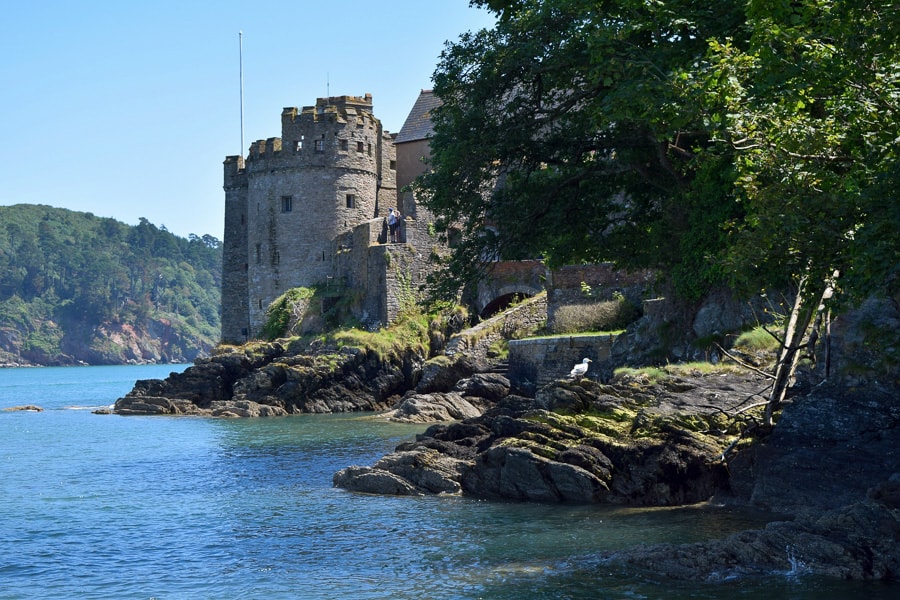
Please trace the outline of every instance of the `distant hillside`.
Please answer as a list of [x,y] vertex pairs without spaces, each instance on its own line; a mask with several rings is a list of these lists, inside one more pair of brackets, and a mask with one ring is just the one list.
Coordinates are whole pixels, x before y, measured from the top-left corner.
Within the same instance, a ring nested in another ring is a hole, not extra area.
[[112,219],[41,205],[0,206],[0,364],[66,365],[71,364],[113,364],[155,362],[189,362],[208,351],[220,338],[221,241],[211,236],[181,238],[142,219],[136,227]]

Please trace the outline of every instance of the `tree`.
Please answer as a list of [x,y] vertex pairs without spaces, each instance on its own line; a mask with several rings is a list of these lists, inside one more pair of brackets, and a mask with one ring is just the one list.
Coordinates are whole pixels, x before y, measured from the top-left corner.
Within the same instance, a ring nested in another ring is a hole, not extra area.
[[446,48],[434,76],[434,91],[444,104],[434,112],[431,170],[417,182],[419,195],[436,216],[435,229],[444,236],[457,227],[462,237],[434,284],[445,296],[479,275],[483,257],[545,257],[550,265],[609,259],[625,267],[650,267],[668,277],[680,297],[696,298],[714,283],[726,282],[748,291],[797,281],[797,301],[789,319],[768,415],[780,401],[798,360],[801,340],[829,285],[851,297],[878,289],[895,294],[898,262],[897,221],[898,55],[895,31],[897,8],[892,1],[765,0],[709,2],[694,0],[475,0],[500,16],[494,29],[467,34]]
[[859,0],[833,2],[820,0],[786,3],[756,0],[748,4],[747,25],[753,33],[745,50],[736,47],[728,40],[711,40],[709,58],[699,75],[714,138],[735,152],[733,162],[737,176],[734,198],[745,206],[746,218],[726,224],[734,239],[722,256],[740,282],[760,286],[788,275],[797,281],[796,298],[782,338],[783,347],[766,413],[767,423],[783,398],[797,365],[805,333],[835,287],[842,292],[844,302],[875,292],[896,294],[900,256],[895,228],[900,219],[896,192],[898,185],[897,141],[900,137],[900,56],[895,28],[898,9],[894,2]]
[[511,259],[544,256],[551,265],[613,259],[625,266],[649,266],[675,272],[674,282],[688,295],[697,296],[707,283],[719,277],[717,265],[703,260],[723,235],[718,226],[724,219],[740,217],[741,206],[720,201],[733,183],[729,164],[713,154],[700,154],[712,144],[699,107],[687,95],[694,92],[680,76],[702,60],[707,51],[706,39],[741,34],[737,1],[705,3],[688,0],[672,2],[557,0],[542,1],[511,2],[493,30],[464,35],[458,43],[447,46],[434,77],[435,91],[444,105],[433,113],[432,170],[420,182],[419,194],[437,217],[436,230],[443,234],[460,227],[462,238],[439,281],[444,292],[478,275],[482,255]]

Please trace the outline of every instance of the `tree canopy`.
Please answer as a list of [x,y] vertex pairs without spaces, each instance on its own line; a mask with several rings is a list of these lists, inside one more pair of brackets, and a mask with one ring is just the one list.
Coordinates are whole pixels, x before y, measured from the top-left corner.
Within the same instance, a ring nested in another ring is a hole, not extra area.
[[707,2],[683,0],[473,0],[499,15],[495,28],[466,34],[446,47],[434,76],[434,91],[444,104],[433,113],[430,171],[417,182],[419,197],[435,216],[435,230],[445,235],[458,230],[460,239],[435,282],[446,295],[477,276],[485,258],[545,258],[550,265],[608,260],[625,267],[650,267],[667,276],[680,296],[695,299],[713,284],[726,283],[752,291],[800,277],[822,284],[837,271],[842,290],[860,295],[878,289],[896,294],[898,255],[898,142],[900,138],[900,61],[896,31],[899,10],[893,0],[764,0]]

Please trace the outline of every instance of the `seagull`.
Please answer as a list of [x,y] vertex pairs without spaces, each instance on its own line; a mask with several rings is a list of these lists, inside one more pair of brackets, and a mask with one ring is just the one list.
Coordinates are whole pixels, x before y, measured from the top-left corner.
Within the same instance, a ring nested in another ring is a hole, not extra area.
[[586,373],[589,367],[588,363],[593,362],[588,358],[584,358],[582,362],[575,365],[570,373],[570,377],[574,379],[583,377]]

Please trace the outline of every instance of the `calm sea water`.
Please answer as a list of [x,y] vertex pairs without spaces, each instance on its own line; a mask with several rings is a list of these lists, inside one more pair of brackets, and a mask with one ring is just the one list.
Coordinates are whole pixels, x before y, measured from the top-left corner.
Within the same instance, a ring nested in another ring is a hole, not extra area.
[[753,524],[754,517],[711,507],[653,510],[491,503],[451,497],[395,498],[353,494],[331,487],[332,473],[350,464],[369,464],[425,427],[390,424],[362,415],[312,415],[273,419],[241,420],[96,415],[91,412],[125,394],[137,379],[162,378],[186,365],[18,369],[0,369],[0,408],[29,404],[43,406],[44,412],[0,412],[0,598],[216,598],[485,599],[786,598],[896,598],[897,586],[850,584],[794,573],[776,573],[764,579],[690,584],[637,579],[603,566],[596,553],[640,543],[687,541],[718,537]]

